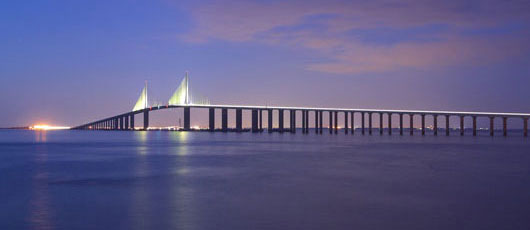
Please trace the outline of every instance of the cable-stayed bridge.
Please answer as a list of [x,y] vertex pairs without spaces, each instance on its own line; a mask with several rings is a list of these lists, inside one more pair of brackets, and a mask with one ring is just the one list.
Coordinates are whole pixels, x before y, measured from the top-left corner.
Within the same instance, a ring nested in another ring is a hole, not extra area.
[[[243,132],[243,110],[251,110],[251,132],[264,132],[263,115],[265,111],[267,115],[267,132],[287,132],[296,133],[298,127],[302,129],[302,133],[306,134],[310,132],[309,114],[313,113],[313,128],[315,133],[322,134],[324,129],[323,116],[328,115],[329,124],[326,128],[330,134],[337,134],[339,129],[338,123],[340,114],[342,114],[344,127],[342,128],[345,134],[354,134],[355,130],[354,125],[355,114],[360,114],[361,124],[360,131],[362,135],[373,133],[373,115],[378,115],[380,126],[376,128],[382,136],[386,127],[389,136],[393,131],[392,125],[393,115],[397,115],[399,124],[398,135],[404,135],[404,116],[408,117],[409,123],[409,134],[414,136],[414,117],[419,116],[421,120],[421,135],[425,135],[425,124],[426,118],[431,118],[433,123],[432,131],[434,135],[438,135],[438,129],[439,117],[445,117],[445,135],[449,136],[451,131],[449,119],[454,116],[460,118],[459,132],[463,136],[465,132],[464,122],[465,118],[471,118],[473,136],[477,136],[477,118],[489,118],[489,135],[494,136],[494,119],[502,119],[503,136],[507,136],[507,119],[518,119],[522,121],[523,135],[528,137],[528,121],[530,113],[501,113],[479,112],[447,111],[397,110],[358,109],[344,108],[327,108],[305,107],[232,105],[211,104],[208,98],[194,94],[190,89],[190,81],[187,73],[171,97],[165,105],[159,104],[150,105],[149,101],[147,83],[142,90],[140,96],[131,111],[95,121],[75,127],[72,129],[91,130],[135,130],[135,115],[143,114],[143,130],[149,130],[149,113],[154,111],[175,108],[183,108],[184,114],[184,120],[183,131],[191,131],[191,108],[204,109],[209,109],[209,130],[227,132],[231,130],[238,132]],[[228,110],[235,110],[235,128],[228,128]],[[215,110],[221,110],[221,129],[215,130]],[[274,128],[273,121],[273,111],[277,111],[278,125]],[[297,113],[302,113],[301,125],[296,121]],[[285,126],[284,122],[287,111],[289,116],[289,126]],[[387,122],[384,128],[385,115]]]

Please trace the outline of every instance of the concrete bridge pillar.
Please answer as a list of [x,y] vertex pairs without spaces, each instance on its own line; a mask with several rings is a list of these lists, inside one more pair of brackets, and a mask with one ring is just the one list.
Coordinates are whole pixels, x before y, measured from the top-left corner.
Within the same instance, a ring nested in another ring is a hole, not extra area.
[[437,136],[438,134],[438,115],[433,115],[433,121],[434,125],[433,123],[434,135]]
[[133,113],[131,114],[130,115],[130,127],[133,131],[135,129],[135,125],[134,118],[135,114]]
[[228,109],[224,108],[221,111],[222,115],[221,113],[222,120],[221,123],[222,121],[222,130],[223,132],[227,132],[228,130]]
[[372,135],[372,113],[368,113],[369,122],[368,123],[368,129],[369,135]]
[[424,137],[425,133],[425,114],[421,114],[421,122],[422,134]]
[[120,116],[119,121],[120,119],[120,130],[125,130],[124,123],[125,123],[124,120],[125,120],[123,116]]
[[242,109],[236,109],[236,130],[237,132],[241,132],[242,130]]
[[450,134],[450,116],[448,115],[445,116],[446,126],[446,131],[445,129],[446,133],[446,136],[449,136]]
[[319,111],[319,133],[322,134],[323,132],[323,111]]
[[183,108],[184,112],[184,130],[188,131],[189,130],[191,129],[191,123],[190,118],[191,120],[190,113],[190,107],[185,107]]
[[507,134],[507,117],[503,117],[503,136],[505,136],[506,138]]
[[114,129],[116,130],[120,129],[119,128],[118,118],[117,117],[113,119],[115,120],[113,121],[114,125]]
[[410,136],[413,136],[414,132],[414,114],[409,114],[409,120],[410,118],[409,124],[409,128]]
[[284,115],[283,111],[285,110],[281,109],[279,111],[278,109],[279,123],[279,132],[282,133],[284,132]]
[[380,135],[383,135],[383,113],[378,113],[379,115],[379,131]]
[[260,109],[259,112],[259,131],[262,132],[263,132],[263,116],[262,118],[263,114],[263,110]]
[[124,121],[125,125],[124,123],[125,129],[125,130],[129,130],[129,117],[130,116],[126,115],[124,117],[125,123]]
[[302,133],[304,134],[306,133],[306,129],[305,129],[306,127],[306,123],[305,125],[306,119],[306,114],[304,110],[300,111],[302,112]]
[[335,111],[334,114],[334,130],[335,134],[338,134],[338,111]]
[[477,117],[476,116],[472,116],[473,122],[473,136],[476,136],[477,134],[477,126],[476,121]]
[[464,116],[460,116],[460,135],[463,136],[464,136],[465,129],[464,128]]
[[296,110],[290,110],[290,128],[292,133],[296,133]]
[[306,113],[306,117],[305,115],[306,123],[305,121],[306,127],[305,127],[306,129],[306,133],[309,133],[309,111],[305,111]]
[[211,132],[215,131],[215,108],[209,108],[209,131]]
[[392,135],[392,113],[389,113],[387,114],[388,118],[388,135]]
[[273,132],[273,111],[272,109],[268,109],[268,132],[271,133]]
[[489,130],[490,132],[490,136],[494,136],[494,118],[496,117],[491,116],[490,119],[490,126]]
[[365,135],[365,114],[363,111],[361,114],[361,120],[362,124],[361,127],[361,131],[362,135]]
[[331,111],[329,111],[329,133],[332,134],[333,132],[333,112]]
[[257,133],[255,132],[259,132],[258,125],[258,110],[254,109],[253,109],[251,113],[252,121],[252,132]]
[[314,111],[315,115],[315,121],[314,119],[315,123],[315,133],[318,134],[319,132],[319,122],[318,124],[319,116],[319,111],[314,110],[316,111]]
[[344,113],[344,130],[345,132],[343,133],[348,134],[349,130],[348,119],[349,121],[348,113],[346,110]]
[[149,128],[149,111],[146,109],[145,109],[143,114],[144,116],[143,123],[143,127],[144,125],[143,129],[146,130]]
[[399,114],[400,126],[400,135],[403,136],[403,114]]
[[352,112],[350,113],[351,117],[351,133],[353,136],[355,131],[354,120],[354,114],[356,113]]

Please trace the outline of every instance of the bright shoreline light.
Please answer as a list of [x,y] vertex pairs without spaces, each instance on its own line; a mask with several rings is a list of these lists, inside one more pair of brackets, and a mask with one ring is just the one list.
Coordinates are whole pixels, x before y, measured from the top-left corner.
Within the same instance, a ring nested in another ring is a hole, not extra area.
[[30,126],[29,129],[34,130],[61,130],[70,129],[70,127],[62,126],[58,126],[42,125],[33,125],[35,126]]

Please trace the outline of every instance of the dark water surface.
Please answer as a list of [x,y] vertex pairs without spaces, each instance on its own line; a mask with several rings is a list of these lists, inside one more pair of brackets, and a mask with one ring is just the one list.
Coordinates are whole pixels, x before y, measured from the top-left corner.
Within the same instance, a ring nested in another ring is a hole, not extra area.
[[530,229],[530,139],[521,137],[491,137],[429,136],[365,136],[284,134],[151,132],[89,131],[0,131],[0,229]]

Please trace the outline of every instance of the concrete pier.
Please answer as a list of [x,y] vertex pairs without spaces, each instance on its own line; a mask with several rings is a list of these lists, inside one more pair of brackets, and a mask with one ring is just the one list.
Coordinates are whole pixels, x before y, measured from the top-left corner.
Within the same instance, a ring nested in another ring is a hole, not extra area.
[[268,133],[272,133],[273,131],[273,111],[272,109],[268,109]]
[[290,115],[290,129],[291,133],[296,133],[296,110],[291,110],[289,111]]
[[409,124],[409,128],[410,136],[413,136],[414,134],[414,114],[409,114],[409,120],[410,118]]
[[332,134],[333,132],[333,111],[329,111],[329,133]]
[[262,132],[263,132],[263,110],[260,109],[259,112],[259,131]]
[[190,111],[190,107],[185,107],[183,108],[184,114],[184,130],[191,130],[191,123],[190,118],[191,120]]
[[222,120],[221,123],[222,127],[222,131],[225,132],[229,131],[228,130],[228,110],[223,108],[221,111],[222,115],[221,113]]
[[284,111],[285,110],[281,109],[279,111],[278,109],[278,114],[279,118],[278,123],[279,121],[279,132],[282,133],[284,132]]
[[344,130],[345,132],[343,133],[348,134],[349,130],[348,119],[349,121],[348,116],[348,112],[344,112]]
[[[135,129],[134,114],[130,114],[130,127],[133,131]],[[108,121],[109,123],[108,127],[110,127],[110,121]]]
[[257,133],[255,132],[259,132],[258,123],[258,110],[254,109],[251,112],[251,124],[252,122],[251,126],[252,126],[251,128],[252,132]]
[[242,109],[236,109],[236,131],[238,132],[242,132]]
[[[143,124],[143,129],[146,130],[149,128],[149,111],[146,109],[145,108],[143,115],[144,115]],[[117,123],[115,127],[116,127],[117,130]],[[117,121],[118,120],[114,121],[117,122]]]
[[368,129],[369,135],[372,135],[372,113],[368,113],[369,118],[369,122],[368,125],[369,125]]
[[334,114],[334,130],[335,134],[338,134],[338,111],[335,111]]
[[421,114],[421,124],[422,134],[424,137],[425,133],[425,114]]
[[438,134],[438,117],[437,115],[433,115],[433,127],[434,135],[437,136]]
[[476,116],[472,116],[473,122],[473,136],[476,136],[477,134],[477,125],[476,121],[477,117]]
[[323,111],[319,111],[319,133],[322,134],[323,132]]
[[124,117],[124,127],[125,125],[124,129],[126,130],[129,130],[129,117],[130,116],[126,115]]
[[365,135],[365,114],[363,111],[361,114],[361,120],[362,124],[361,127],[361,131],[362,135]]
[[383,113],[378,113],[379,115],[379,131],[380,135],[383,135]]
[[305,134],[306,132],[305,128],[306,126],[305,121],[306,123],[306,118],[305,120],[306,114],[304,110],[300,111],[302,112],[302,133]]
[[309,112],[308,110],[304,111],[306,112],[306,117],[305,115],[306,123],[305,121],[306,127],[305,127],[306,129],[306,133],[309,133]]
[[354,114],[356,113],[352,112],[350,113],[351,119],[351,133],[353,136],[355,131]]
[[387,114],[388,118],[388,135],[392,135],[392,113],[389,113]]
[[215,131],[215,108],[209,108],[209,131],[211,132]]
[[315,133],[318,134],[319,132],[319,121],[318,123],[319,119],[319,111],[316,110],[314,111],[315,115],[315,120],[314,118],[315,124]]
[[399,114],[400,126],[400,134],[402,137],[403,133],[403,114]]

